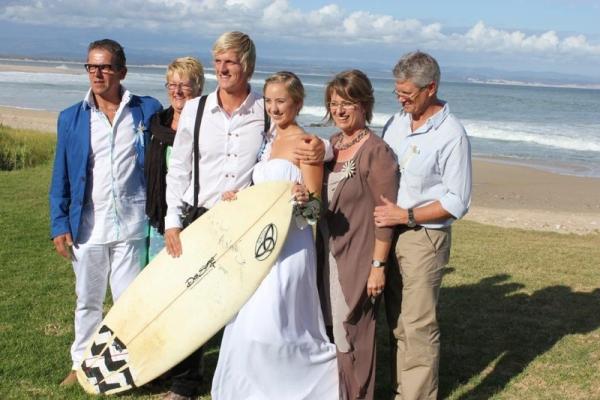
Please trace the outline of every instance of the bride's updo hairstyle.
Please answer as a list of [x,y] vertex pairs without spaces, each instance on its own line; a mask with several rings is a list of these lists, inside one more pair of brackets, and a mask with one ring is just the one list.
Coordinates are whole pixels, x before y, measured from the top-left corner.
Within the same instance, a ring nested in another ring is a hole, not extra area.
[[263,93],[266,93],[266,90],[269,84],[275,83],[279,83],[284,84],[287,91],[293,101],[298,107],[298,114],[302,108],[305,95],[304,88],[298,76],[291,72],[287,71],[281,71],[275,73],[267,78],[264,85],[263,89]]

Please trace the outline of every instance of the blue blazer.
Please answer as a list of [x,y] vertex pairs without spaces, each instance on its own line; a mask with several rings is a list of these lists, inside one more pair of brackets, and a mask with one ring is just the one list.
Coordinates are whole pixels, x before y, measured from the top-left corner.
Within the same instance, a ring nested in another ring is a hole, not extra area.
[[[57,125],[57,144],[49,196],[50,204],[51,234],[52,238],[65,233],[71,233],[73,241],[77,242],[82,211],[85,199],[90,142],[91,110],[89,105],[82,101],[66,109],[59,114]],[[142,97],[133,95],[129,103],[135,127],[140,127],[142,123],[144,129],[136,144],[137,163],[143,177],[143,168],[145,149],[150,136],[149,127],[151,117],[163,108],[156,99],[146,96]]]

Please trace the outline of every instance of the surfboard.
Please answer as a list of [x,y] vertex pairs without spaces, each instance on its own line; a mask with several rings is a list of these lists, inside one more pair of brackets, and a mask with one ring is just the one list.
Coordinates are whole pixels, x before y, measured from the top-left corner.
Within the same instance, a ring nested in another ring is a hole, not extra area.
[[173,258],[164,250],[144,269],[109,311],[89,344],[77,375],[79,382],[86,392],[96,394],[113,394],[143,385],[173,367],[210,339],[233,317],[256,290],[276,260],[283,245],[292,219],[292,206],[290,202],[291,182],[266,182],[238,192],[236,201],[220,202],[181,233],[183,253],[179,258]]

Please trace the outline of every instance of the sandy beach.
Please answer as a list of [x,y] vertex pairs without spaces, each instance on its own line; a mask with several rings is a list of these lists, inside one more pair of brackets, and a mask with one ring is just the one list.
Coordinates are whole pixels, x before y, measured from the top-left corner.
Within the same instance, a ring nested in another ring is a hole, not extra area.
[[502,161],[475,159],[473,163],[473,189],[472,206],[465,219],[498,226],[568,233],[600,233],[600,179],[560,175],[525,166],[509,164]]
[[[590,233],[600,234],[600,179],[561,175],[526,166],[510,164],[502,160],[473,159],[473,195],[471,209],[464,219],[497,226],[567,233],[585,234]],[[0,107],[0,123],[11,127],[51,132],[55,132],[57,113],[45,111]]]
[[[69,74],[73,74],[80,75],[86,73],[81,64],[77,65],[75,64],[69,63],[69,65],[58,63],[55,67],[42,65],[24,65],[12,64],[5,62],[8,60],[0,60],[0,71],[15,72],[25,72],[46,73]],[[81,67],[78,70],[77,67]]]
[[0,124],[19,129],[28,129],[56,133],[56,124],[58,113],[49,111],[25,109],[0,106]]
[[[0,106],[0,124],[20,129],[28,129],[37,130],[45,132],[56,132],[56,125],[57,113],[43,110],[34,110]],[[4,60],[0,60],[0,72],[24,72],[45,73],[68,74],[84,74],[85,70],[77,70],[72,65],[67,67],[63,64],[59,64],[55,67],[42,65],[20,65],[8,63]]]

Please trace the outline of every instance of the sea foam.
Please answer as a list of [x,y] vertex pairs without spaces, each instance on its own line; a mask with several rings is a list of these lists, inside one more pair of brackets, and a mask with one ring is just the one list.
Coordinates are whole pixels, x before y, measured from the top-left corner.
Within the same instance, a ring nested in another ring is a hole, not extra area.
[[[576,136],[574,127],[565,127],[563,130],[556,126],[551,127],[544,127],[537,125],[518,123],[469,120],[463,120],[465,128],[470,136],[485,139],[489,139],[512,142],[523,142],[562,149],[580,151],[600,152],[600,138],[592,136],[592,131],[585,135],[580,132],[578,137]],[[564,132],[573,133],[572,136],[556,132]]]

